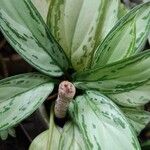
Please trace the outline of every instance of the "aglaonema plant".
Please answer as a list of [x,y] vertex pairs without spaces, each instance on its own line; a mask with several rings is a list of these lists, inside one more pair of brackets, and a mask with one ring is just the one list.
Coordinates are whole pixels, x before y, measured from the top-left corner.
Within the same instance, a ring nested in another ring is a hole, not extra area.
[[[137,137],[140,132],[150,120],[150,113],[145,111],[143,106],[150,101],[150,50],[142,51],[149,34],[150,28],[150,2],[137,6],[121,18],[119,12],[124,14],[120,6],[119,0],[75,0],[65,0],[61,1],[57,0],[51,0],[46,25],[39,13],[30,0],[0,0],[0,29],[8,41],[21,56],[30,64],[41,73],[30,73],[13,76],[0,81],[0,131],[4,131],[14,126],[27,117],[39,107],[53,90],[55,86],[59,86],[58,97],[55,103],[51,108],[49,130],[42,133],[34,140],[29,149],[32,150],[68,150],[72,149],[77,150],[108,150],[112,149],[117,150],[141,150]],[[62,119],[67,116],[68,120],[61,128],[53,119]],[[75,92],[79,90],[83,92]],[[62,80],[62,75],[65,80]]]

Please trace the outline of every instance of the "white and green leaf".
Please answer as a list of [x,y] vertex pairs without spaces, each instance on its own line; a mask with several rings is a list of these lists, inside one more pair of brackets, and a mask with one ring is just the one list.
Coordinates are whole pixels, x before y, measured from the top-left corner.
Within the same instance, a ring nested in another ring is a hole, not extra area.
[[109,99],[98,92],[94,91],[87,91],[85,95],[77,97],[72,106],[70,106],[70,113],[71,117],[75,123],[76,123],[79,128],[87,148],[86,149],[92,150],[99,149],[105,150],[109,149],[120,150],[125,150],[129,149],[136,150],[140,149],[140,147],[137,139],[134,132],[130,126],[126,118],[115,104]]
[[92,62],[91,68],[96,68],[122,59],[126,58],[139,52],[143,47],[146,41],[150,31],[150,2],[143,4],[136,7],[119,20],[118,22],[109,33],[102,43],[97,49],[94,54]]
[[48,24],[54,36],[63,48],[67,55],[70,59],[74,68],[77,70],[81,70],[88,67],[92,56],[93,52],[99,43],[104,39],[107,34],[115,24],[118,19],[118,16],[117,18],[118,13],[119,1],[117,0],[95,0],[91,1],[87,0],[65,0],[61,1],[57,0],[51,0],[48,17]]
[[130,123],[135,130],[138,135],[146,126],[150,121],[150,112],[139,109],[133,108],[122,108],[123,111],[125,115],[128,119]]
[[142,85],[130,91],[125,92],[116,94],[108,94],[107,96],[111,99],[116,103],[122,106],[130,107],[134,107],[143,106],[147,103],[150,102],[150,81],[149,81],[147,82],[146,82]]
[[44,75],[37,73],[25,73],[27,74],[23,74],[14,76],[1,80],[0,81],[0,102],[2,102],[12,98],[16,96],[31,90],[36,87],[41,85],[45,83],[52,82],[52,79]]
[[63,51],[59,45],[57,43],[49,31],[47,27],[42,18],[30,0],[20,0],[22,1],[14,0],[1,0],[0,3],[0,29],[6,38],[9,42],[20,55],[29,63],[34,67],[40,71],[48,75],[53,76],[61,76],[63,72],[61,71],[65,71],[68,67],[68,62],[66,57]]
[[[150,60],[150,49],[146,51],[138,54],[114,63],[106,65],[106,66],[81,72],[75,74],[74,77],[74,81],[75,86],[81,89],[95,89],[100,91],[103,93],[108,94],[116,94],[124,92],[128,92],[146,84],[149,83],[150,79],[150,66],[149,68]],[[143,89],[145,93],[149,93],[146,87],[146,91]],[[140,100],[140,98],[137,93],[137,95],[134,97],[138,96]],[[143,95],[144,94],[140,95],[143,96]]]
[[40,74],[34,73],[29,73],[27,74],[19,75],[5,79],[0,81],[0,131],[2,131],[13,126],[17,124],[27,117],[37,109],[43,102],[52,91],[54,86],[52,79],[51,79],[46,76]]
[[48,11],[49,5],[50,2],[47,0],[31,0],[34,5],[37,9],[43,18],[43,19],[46,23]]

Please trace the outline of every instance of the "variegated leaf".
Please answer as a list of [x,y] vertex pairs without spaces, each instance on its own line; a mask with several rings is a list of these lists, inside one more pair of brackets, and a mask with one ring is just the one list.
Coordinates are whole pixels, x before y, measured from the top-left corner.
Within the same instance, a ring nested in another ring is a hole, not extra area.
[[12,77],[8,78],[0,81],[0,131],[2,131],[15,125],[20,122],[36,110],[43,102],[52,91],[53,89],[54,84],[52,83],[52,79],[51,79],[46,76],[40,74],[34,73],[31,73],[27,74],[19,75]]
[[50,2],[47,0],[31,0],[34,5],[40,13],[46,23],[48,11],[49,5]]
[[115,24],[118,18],[117,17],[118,13],[119,1],[117,0],[91,0],[93,1],[87,0],[62,0],[64,1],[56,0],[51,0],[48,17],[48,24],[54,36],[63,48],[67,55],[71,60],[73,67],[77,70],[81,70],[84,68],[88,67],[94,50],[105,37],[110,30]]
[[[97,49],[94,54],[91,68],[96,68],[122,59],[130,56],[140,51],[145,43],[147,39],[150,29],[150,2],[146,3],[138,6],[125,15],[113,28],[109,33],[107,37],[105,38],[103,42]],[[135,28],[134,26],[133,22],[135,22]],[[133,23],[133,27],[132,26]]]
[[51,76],[60,76],[62,75],[62,71],[66,70],[68,67],[68,62],[66,57],[62,49],[61,48],[54,39],[52,35],[50,33],[42,18],[33,5],[30,0],[0,0],[0,28],[5,37],[18,53],[29,63],[35,67],[35,68],[44,73]]
[[[124,92],[128,92],[141,86],[149,82],[150,78],[150,66],[149,68],[150,60],[150,49],[146,51],[141,53],[123,60],[110,64],[109,64],[104,67],[102,67],[85,71],[78,73],[75,74],[74,77],[76,87],[83,89],[95,89],[101,91],[102,93],[109,94],[116,94]],[[136,96],[143,101],[145,99],[141,99],[137,94]],[[146,94],[147,92],[147,88],[145,92]],[[144,94],[140,95],[143,96],[143,95]]]
[[16,96],[31,90],[36,87],[41,85],[45,83],[52,82],[52,81],[53,80],[48,77],[44,75],[37,73],[25,73],[27,74],[23,74],[14,76],[1,80],[0,81],[0,103],[4,101],[8,101],[7,100],[12,98]]
[[[130,126],[126,118],[115,104],[109,99],[98,92],[92,91],[88,91],[85,95],[77,97],[73,104],[70,108],[70,111],[71,117],[75,123],[79,128],[82,135],[87,148],[85,149],[94,150],[98,149],[105,150],[111,150],[109,149],[118,150],[139,150],[140,146],[134,132]],[[64,145],[65,143],[67,141],[64,141]]]
[[111,98],[109,99],[111,99],[116,103],[122,106],[131,107],[143,106],[147,103],[150,102],[150,81],[148,82],[147,82],[140,86],[130,91],[125,92],[116,94],[110,94],[106,95]]
[[150,121],[150,112],[139,109],[127,108],[122,108],[123,111],[125,115],[128,119],[130,123],[133,127],[137,133],[138,134],[143,130]]

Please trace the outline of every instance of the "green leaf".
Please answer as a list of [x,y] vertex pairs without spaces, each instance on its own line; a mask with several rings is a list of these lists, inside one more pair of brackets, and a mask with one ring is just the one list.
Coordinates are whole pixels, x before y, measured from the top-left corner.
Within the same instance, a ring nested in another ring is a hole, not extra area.
[[[110,64],[106,65],[106,66],[81,72],[75,74],[74,76],[75,86],[81,89],[95,89],[107,94],[116,94],[124,92],[128,92],[141,86],[145,84],[150,80],[150,66],[149,68],[150,60],[150,49],[146,51],[138,54],[134,56],[132,56],[126,59]],[[147,93],[147,90],[144,92]]]
[[123,17],[120,20],[113,28],[109,33],[107,37],[105,38],[103,42],[97,49],[94,54],[92,62],[92,68],[96,68],[117,61],[135,54],[136,53],[140,51],[143,47],[147,39],[150,29],[150,2],[146,3],[138,6],[132,10]]
[[67,55],[71,60],[73,67],[77,70],[81,70],[88,67],[90,63],[92,54],[95,49],[115,24],[118,18],[117,16],[118,14],[119,1],[117,0],[96,0],[92,1],[88,0],[62,0],[64,1],[56,0],[51,0],[51,2],[48,15],[48,21],[47,21],[54,36],[63,48]]
[[48,0],[31,0],[34,5],[40,13],[43,18],[43,19],[46,23],[47,17],[48,12],[49,4]]
[[54,86],[51,79],[46,76],[40,74],[34,73],[29,73],[27,74],[19,75],[5,79],[0,81],[0,131],[4,130],[13,126],[17,124],[27,117],[37,109],[43,102],[52,91]]
[[150,121],[150,112],[139,109],[127,108],[122,108],[122,109],[125,114],[125,115],[128,119],[131,125],[132,125],[138,135],[142,130],[143,130]]
[[0,3],[0,28],[5,37],[18,53],[29,63],[34,67],[40,71],[48,75],[53,76],[60,76],[62,75],[62,71],[64,71],[68,68],[68,64],[67,59],[63,51],[59,45],[56,42],[53,37],[50,33],[42,18],[33,5],[30,0],[20,0],[22,1],[14,0],[1,0]]
[[[140,147],[137,139],[134,132],[130,126],[126,118],[119,109],[111,100],[97,92],[92,91],[88,91],[85,95],[77,97],[72,106],[70,106],[70,113],[71,117],[75,123],[79,128],[80,131],[82,135],[87,148],[85,148],[91,150],[91,149],[95,150],[99,149],[106,150],[114,149],[112,150],[136,150],[140,149]],[[64,141],[64,145],[65,143],[67,141]]]

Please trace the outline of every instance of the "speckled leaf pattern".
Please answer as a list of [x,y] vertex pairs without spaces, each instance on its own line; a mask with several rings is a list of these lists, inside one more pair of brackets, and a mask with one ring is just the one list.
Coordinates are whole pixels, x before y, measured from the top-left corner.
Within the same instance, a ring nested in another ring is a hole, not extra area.
[[52,82],[52,79],[44,75],[37,73],[25,73],[27,74],[22,74],[14,76],[1,80],[0,81],[0,103],[16,96],[20,94],[24,93],[45,83]]
[[[128,92],[141,86],[144,86],[144,84],[148,83],[150,79],[150,66],[149,68],[150,60],[150,49],[146,51],[141,53],[123,60],[110,64],[109,64],[104,67],[81,72],[74,75],[74,78],[76,87],[83,89],[95,89],[100,91],[103,93],[108,94],[116,94],[124,92]],[[148,93],[148,91],[143,89],[145,93]],[[138,97],[139,97],[139,101],[141,99],[138,95],[134,95]],[[145,95],[140,95],[143,96]],[[144,100],[143,98],[142,101]]]
[[18,53],[29,63],[35,67],[35,68],[44,73],[51,76],[60,76],[62,75],[62,71],[65,71],[68,67],[68,62],[66,57],[62,49],[61,48],[54,39],[47,27],[42,18],[31,2],[30,0],[1,0],[0,3],[0,28],[5,37]]
[[122,108],[123,111],[125,115],[128,119],[130,123],[137,133],[138,134],[140,133],[142,129],[144,129],[146,125],[150,122],[150,112],[139,109],[127,108]]
[[97,49],[94,54],[91,67],[93,68],[97,68],[98,67],[103,66],[130,56],[133,55],[138,52],[142,49],[147,39],[150,29],[150,2],[143,4],[135,8],[128,13],[122,18],[120,20],[113,28],[109,33],[107,37],[105,38],[103,42]]
[[73,105],[70,106],[70,113],[71,117],[75,123],[79,128],[80,131],[82,135],[87,148],[85,149],[90,150],[111,150],[109,149],[118,150],[140,150],[140,146],[134,132],[130,126],[126,118],[115,104],[109,99],[98,92],[94,91],[87,91],[85,95],[81,96],[78,96],[74,102],[73,100]]
[[63,48],[67,55],[70,59],[74,68],[77,70],[81,70],[88,67],[92,56],[93,52],[97,46],[105,37],[110,30],[115,24],[118,19],[118,13],[119,1],[117,0],[91,0],[93,1],[87,0],[51,0],[48,17],[48,24],[54,36]]
[[53,84],[51,79],[43,75],[34,73],[31,73],[27,74],[19,75],[5,79],[0,81],[0,131],[2,131],[15,125],[24,119],[36,110],[43,102],[52,91],[53,89],[54,84]]
[[111,98],[109,99],[111,99],[116,103],[122,106],[131,107],[143,106],[150,101],[150,81],[148,82],[147,82],[140,86],[130,91],[117,94],[110,94],[106,95]]

